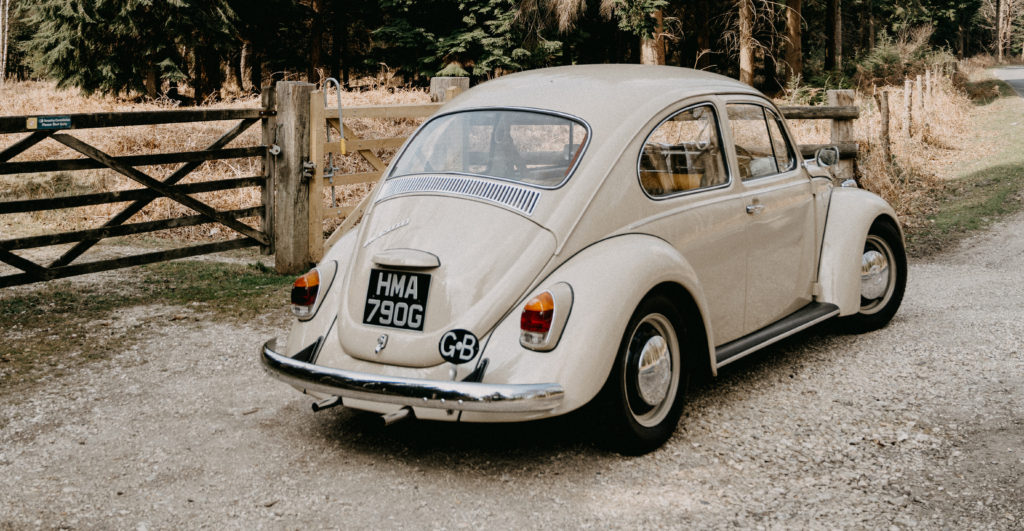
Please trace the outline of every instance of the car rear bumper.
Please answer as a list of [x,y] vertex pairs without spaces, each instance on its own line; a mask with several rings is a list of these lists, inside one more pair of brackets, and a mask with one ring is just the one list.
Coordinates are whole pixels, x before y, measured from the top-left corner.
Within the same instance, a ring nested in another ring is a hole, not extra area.
[[293,359],[278,352],[276,340],[272,339],[264,344],[261,350],[261,361],[270,375],[284,382],[299,388],[341,397],[409,406],[466,411],[497,412],[538,412],[552,410],[561,404],[564,394],[562,386],[556,383],[530,384],[503,384],[417,379],[356,372],[321,366]]

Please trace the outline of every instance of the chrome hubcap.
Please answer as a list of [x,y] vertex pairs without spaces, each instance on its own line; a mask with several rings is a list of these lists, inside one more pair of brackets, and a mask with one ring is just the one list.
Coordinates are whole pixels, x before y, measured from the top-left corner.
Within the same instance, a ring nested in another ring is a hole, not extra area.
[[884,239],[871,233],[867,238],[862,256],[861,283],[861,314],[872,314],[883,309],[893,294],[897,272],[895,268],[894,254],[889,245]]
[[650,338],[644,346],[639,358],[638,375],[638,389],[641,399],[650,406],[654,406],[662,402],[667,395],[671,384],[671,365],[667,344],[663,337],[655,336]]
[[680,364],[678,340],[673,327],[667,317],[658,313],[647,315],[631,332],[624,370],[626,398],[630,412],[637,423],[643,426],[652,427],[663,421],[671,409],[678,391]]
[[862,297],[869,300],[877,299],[885,294],[889,283],[889,266],[888,261],[883,254],[873,249],[866,251],[862,257],[862,266],[861,281]]

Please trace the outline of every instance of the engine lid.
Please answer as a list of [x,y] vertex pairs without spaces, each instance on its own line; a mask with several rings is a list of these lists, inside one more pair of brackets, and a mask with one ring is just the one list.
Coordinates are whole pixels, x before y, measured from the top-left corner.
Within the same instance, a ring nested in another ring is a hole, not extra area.
[[364,222],[363,240],[348,270],[339,315],[341,347],[351,356],[368,361],[413,367],[427,367],[443,363],[438,344],[447,331],[467,330],[482,338],[519,300],[555,252],[555,238],[549,231],[522,215],[505,208],[475,200],[435,195],[398,196],[376,204]]

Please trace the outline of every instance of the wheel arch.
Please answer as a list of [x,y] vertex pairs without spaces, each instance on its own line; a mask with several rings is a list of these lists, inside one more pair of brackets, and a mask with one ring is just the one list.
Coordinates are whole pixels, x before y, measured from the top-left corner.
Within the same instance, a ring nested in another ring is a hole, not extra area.
[[[566,393],[563,404],[553,415],[567,413],[587,404],[598,394],[610,374],[628,321],[642,301],[653,292],[667,293],[678,304],[680,313],[700,320],[692,323],[706,337],[712,336],[703,297],[695,271],[670,244],[652,235],[631,233],[605,239],[577,253],[556,269],[526,294],[524,301],[556,283],[563,282],[571,285],[574,300],[563,334],[557,346],[551,352],[533,352],[519,346],[519,312],[513,311],[495,328],[484,351],[490,362],[483,381],[514,383],[556,381],[564,386]],[[709,363],[714,350],[709,346],[706,357]]]
[[841,316],[856,314],[860,307],[860,279],[861,256],[864,242],[872,226],[878,222],[889,222],[896,228],[902,241],[904,236],[896,214],[890,205],[880,197],[868,191],[852,188],[836,188],[831,195],[829,208],[822,245],[818,273],[818,283],[821,289],[818,301],[835,304],[839,307]]
[[645,297],[660,294],[666,296],[675,306],[684,322],[676,325],[684,327],[686,331],[695,335],[691,340],[691,345],[706,345],[706,352],[702,349],[687,349],[683,352],[688,363],[687,369],[695,371],[694,375],[701,379],[713,376],[717,374],[714,358],[714,350],[709,339],[708,326],[705,322],[707,315],[698,304],[692,293],[683,285],[676,282],[664,282],[651,289]]

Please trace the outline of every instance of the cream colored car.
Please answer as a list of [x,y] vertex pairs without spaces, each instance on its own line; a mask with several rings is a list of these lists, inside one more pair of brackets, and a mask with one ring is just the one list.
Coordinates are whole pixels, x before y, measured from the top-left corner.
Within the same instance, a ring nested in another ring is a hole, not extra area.
[[900,305],[907,277],[902,233],[893,209],[878,196],[855,187],[835,187],[822,161],[803,161],[779,110],[757,90],[726,77],[680,68],[631,65],[595,65],[544,69],[500,77],[460,95],[419,128],[396,157],[378,185],[361,225],[338,240],[316,268],[296,282],[292,303],[298,319],[284,344],[269,340],[260,353],[269,374],[316,398],[315,410],[337,405],[380,413],[387,422],[410,417],[442,421],[511,422],[558,416],[588,407],[600,439],[622,453],[643,453],[659,447],[677,427],[689,378],[719,368],[802,329],[836,317],[852,332],[886,326]]

